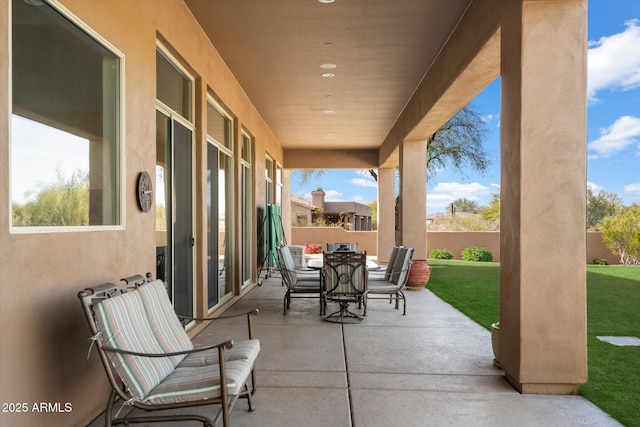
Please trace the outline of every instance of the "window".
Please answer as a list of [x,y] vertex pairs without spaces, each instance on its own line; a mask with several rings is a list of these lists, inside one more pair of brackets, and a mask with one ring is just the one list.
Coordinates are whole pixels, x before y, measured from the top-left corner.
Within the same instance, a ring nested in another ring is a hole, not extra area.
[[275,202],[274,174],[275,174],[274,168],[275,162],[271,157],[267,155],[265,162],[265,173],[266,195],[266,204],[274,204]]
[[283,180],[283,170],[281,166],[277,164],[276,169],[276,199],[275,201],[277,206],[282,206],[282,202]]
[[190,122],[193,122],[192,112],[193,106],[192,100],[193,84],[192,79],[179,70],[174,64],[174,60],[162,50],[157,49],[156,54],[156,80],[157,99],[161,101],[164,105]]
[[212,308],[217,304],[231,296],[233,291],[233,278],[232,257],[234,241],[233,236],[234,211],[233,160],[233,121],[223,109],[209,99],[207,106],[207,223],[208,249],[208,307]]
[[96,35],[46,3],[38,3],[13,0],[12,5],[12,73],[11,157],[11,178],[12,222],[13,230],[41,230],[33,227],[46,227],[47,231],[61,227],[122,226],[121,179],[121,78],[123,67],[123,56]]
[[242,265],[241,270],[242,274],[241,283],[245,286],[251,283],[253,264],[252,259],[252,249],[253,235],[252,231],[253,221],[253,203],[252,160],[252,140],[244,131],[242,134],[241,157],[241,213],[240,217],[242,222],[241,227],[240,243],[242,256],[241,259]]
[[304,227],[308,226],[308,216],[305,214],[296,214],[296,226],[300,227]]
[[156,217],[156,277],[164,281],[176,312],[182,316],[192,316],[196,302],[195,283],[194,191],[193,184],[195,167],[193,157],[194,153],[193,134],[195,128],[191,117],[194,86],[194,79],[184,69],[178,61],[174,60],[162,45],[158,44],[156,51],[156,183],[155,199]]

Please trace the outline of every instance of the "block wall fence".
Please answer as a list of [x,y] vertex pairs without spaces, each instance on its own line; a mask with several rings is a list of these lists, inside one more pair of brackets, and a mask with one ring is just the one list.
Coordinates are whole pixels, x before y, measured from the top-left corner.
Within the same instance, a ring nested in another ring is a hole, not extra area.
[[[338,227],[291,227],[291,234],[288,244],[295,245],[315,244],[325,248],[327,243],[341,242],[358,243],[359,249],[364,250],[371,256],[377,256],[377,231],[348,231]],[[428,251],[435,249],[447,249],[454,253],[454,259],[460,259],[460,251],[469,246],[484,246],[491,251],[495,262],[500,262],[500,232],[452,232],[430,231],[427,234],[427,247]],[[611,265],[619,264],[617,257],[604,245],[601,232],[586,232],[586,249],[585,263],[590,264],[594,258],[603,258]]]

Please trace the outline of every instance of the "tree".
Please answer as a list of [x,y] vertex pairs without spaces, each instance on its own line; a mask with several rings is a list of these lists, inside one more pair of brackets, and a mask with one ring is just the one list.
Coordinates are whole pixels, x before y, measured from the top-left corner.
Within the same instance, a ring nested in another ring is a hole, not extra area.
[[18,226],[82,226],[89,225],[89,173],[78,171],[74,172],[70,178],[66,178],[58,169],[56,182],[44,188],[37,193],[35,200],[27,202],[23,205],[13,203],[13,225]]
[[464,170],[466,166],[482,174],[490,164],[483,146],[484,139],[489,131],[485,122],[477,111],[473,110],[471,106],[467,105],[432,135],[427,141],[427,178],[433,178],[438,171],[452,167],[465,178]]
[[636,264],[640,264],[640,205],[634,203],[626,208],[622,208],[617,215],[605,218],[602,225],[603,239],[605,244],[619,259],[621,264],[627,265]]
[[588,230],[595,231],[600,231],[605,218],[614,216],[622,206],[622,199],[615,193],[609,193],[601,189],[596,196],[591,188],[587,187],[586,222],[586,226]]
[[[489,131],[485,122],[477,111],[468,104],[426,140],[427,154],[426,158],[427,178],[432,180],[438,171],[453,167],[462,177],[467,178],[462,167],[466,166],[480,173],[484,173],[490,163],[483,146],[484,139]],[[304,184],[312,179],[318,178],[324,174],[324,170],[309,170],[301,170],[299,183]],[[400,244],[398,197],[396,197],[396,211],[395,224],[396,244]],[[377,174],[375,170],[368,170],[369,174],[377,181]]]
[[455,212],[477,213],[479,206],[477,202],[466,198],[459,198],[452,203],[455,210]]
[[489,203],[488,207],[484,207],[479,210],[484,219],[490,221],[499,222],[500,218],[500,193],[494,193]]
[[[453,167],[461,176],[466,177],[462,169],[466,166],[480,173],[485,172],[490,163],[482,144],[489,131],[485,122],[478,111],[474,110],[471,105],[467,105],[426,140],[427,154],[426,162],[428,178],[433,178],[438,171]],[[326,170],[309,169],[299,170],[299,182],[302,186],[314,179],[318,179],[324,174]],[[367,171],[377,182],[377,172],[371,169]]]
[[372,210],[372,230],[377,230],[377,208],[378,204],[377,200],[373,200],[373,201],[368,204],[368,205]]

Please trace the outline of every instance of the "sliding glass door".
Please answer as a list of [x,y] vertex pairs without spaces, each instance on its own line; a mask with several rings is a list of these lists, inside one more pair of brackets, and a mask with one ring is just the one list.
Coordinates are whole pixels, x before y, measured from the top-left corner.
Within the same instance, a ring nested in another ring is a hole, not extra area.
[[193,80],[161,51],[158,50],[157,57],[156,158],[156,276],[164,281],[177,314],[184,316],[194,316],[194,210],[193,181],[194,177],[192,103]]
[[233,278],[232,257],[234,244],[233,233],[234,218],[233,201],[233,122],[229,115],[218,105],[210,99],[207,105],[207,210],[208,262],[208,306],[210,310],[217,304],[232,296],[233,292]]

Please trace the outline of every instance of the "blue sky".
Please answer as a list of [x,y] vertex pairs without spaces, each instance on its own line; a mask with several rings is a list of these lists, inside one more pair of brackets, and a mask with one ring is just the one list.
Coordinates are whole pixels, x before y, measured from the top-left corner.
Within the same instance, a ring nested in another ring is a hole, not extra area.
[[[623,199],[623,204],[640,203],[640,0],[590,0],[588,28],[589,48],[589,75],[587,117],[587,184],[596,192],[602,190],[618,194]],[[464,177],[452,171],[442,171],[429,181],[427,193],[427,207],[430,214],[444,211],[451,202],[461,197],[477,201],[481,205],[487,205],[492,194],[498,192],[500,183],[499,138],[500,112],[500,80],[498,79],[486,88],[473,102],[485,119],[490,132],[484,146],[492,163],[484,175],[465,170]],[[296,173],[292,173],[291,186],[292,194],[311,199],[310,192],[321,186],[327,194],[326,201],[354,201],[368,203],[377,198],[377,185],[372,179],[358,170],[333,170],[301,187]]]

